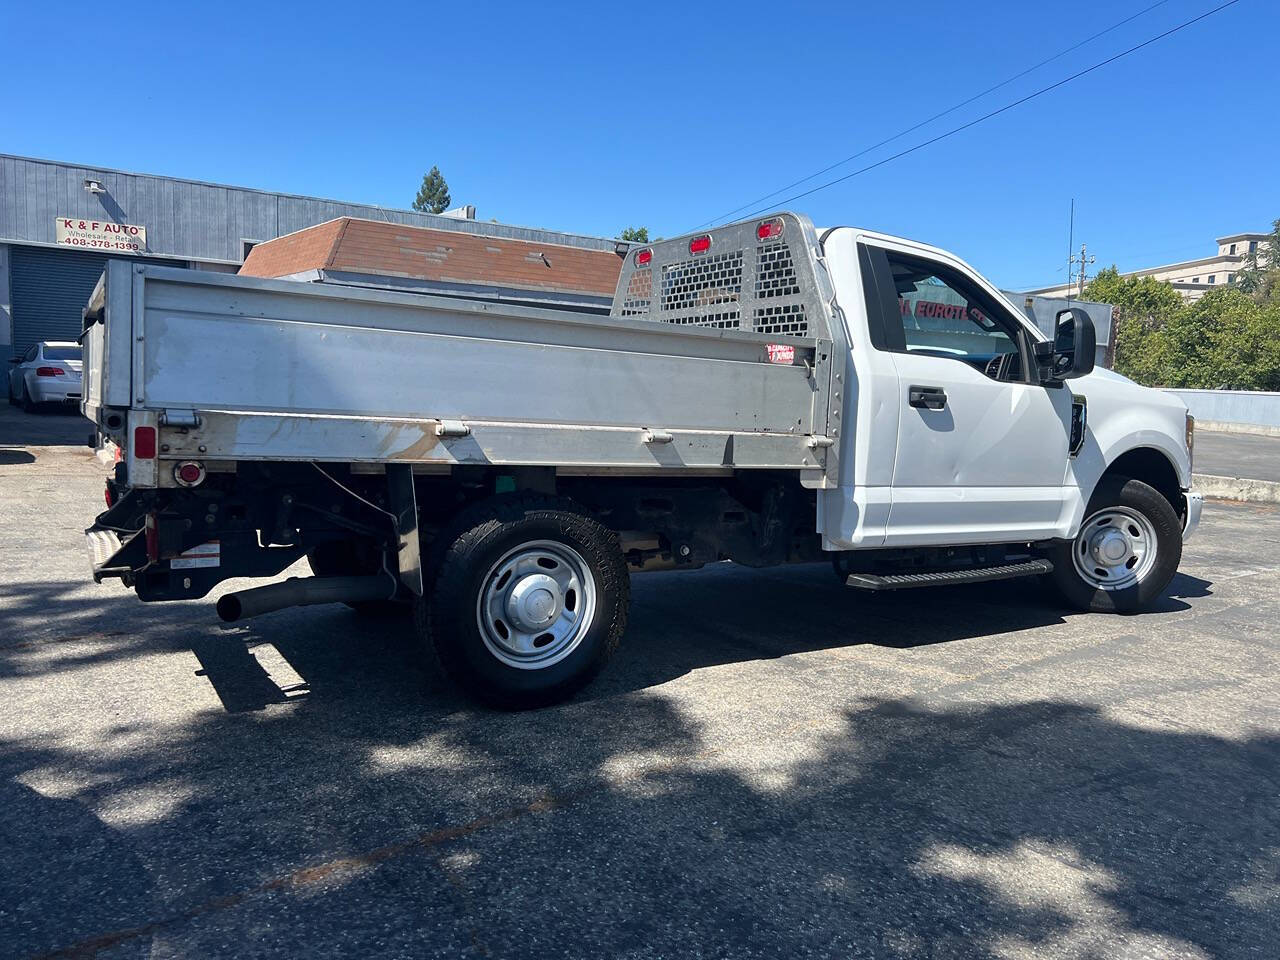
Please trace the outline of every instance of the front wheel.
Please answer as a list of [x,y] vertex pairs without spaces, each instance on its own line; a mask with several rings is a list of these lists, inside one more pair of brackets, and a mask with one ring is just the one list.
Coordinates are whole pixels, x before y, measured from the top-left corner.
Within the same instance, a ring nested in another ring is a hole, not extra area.
[[616,651],[625,628],[629,602],[629,576],[616,535],[568,500],[524,495],[493,499],[468,511],[442,540],[430,591],[415,604],[419,632],[432,646],[444,670],[473,697],[506,710],[530,708],[563,700],[589,682]]
[[1146,608],[1162,595],[1178,568],[1182,550],[1181,528],[1177,514],[1163,495],[1146,483],[1133,479],[1116,478],[1102,482],[1091,498],[1079,534],[1072,540],[1056,544],[1051,557],[1055,566],[1051,578],[1066,600],[1081,609],[1102,612],[1135,612]]

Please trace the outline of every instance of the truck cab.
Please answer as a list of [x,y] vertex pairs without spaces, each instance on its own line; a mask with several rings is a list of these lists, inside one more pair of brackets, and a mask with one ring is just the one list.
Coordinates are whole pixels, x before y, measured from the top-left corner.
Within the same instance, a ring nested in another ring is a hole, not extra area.
[[[1088,499],[1110,465],[1127,452],[1141,451],[1145,474],[1188,522],[1199,517],[1184,501],[1192,476],[1185,405],[1173,396],[1138,385],[1110,371],[1093,367],[1093,356],[1072,358],[1080,364],[1064,378],[1043,367],[1036,354],[1054,345],[1005,296],[966,263],[936,247],[843,226],[821,232],[822,248],[845,319],[850,346],[845,375],[856,390],[855,430],[846,432],[841,455],[841,494],[820,496],[829,549],[983,543],[998,539],[1065,539],[1079,528]],[[1081,311],[1069,322],[1088,322]]]

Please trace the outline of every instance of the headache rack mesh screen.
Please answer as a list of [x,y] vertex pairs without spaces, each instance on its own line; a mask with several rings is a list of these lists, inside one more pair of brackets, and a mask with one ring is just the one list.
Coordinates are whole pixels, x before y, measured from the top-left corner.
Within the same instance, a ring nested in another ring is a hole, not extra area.
[[789,219],[787,235],[780,239],[757,240],[755,223],[745,223],[713,231],[708,251],[692,255],[685,240],[643,248],[650,251],[649,263],[638,267],[629,258],[624,269],[622,295],[615,300],[614,315],[677,325],[748,330],[763,334],[808,337],[814,335],[805,309],[806,289],[811,297],[816,289],[807,258],[798,264],[792,248],[804,242],[800,223]]
[[633,273],[629,281],[621,312],[621,316],[633,316],[646,314],[650,311],[652,299],[652,268],[645,267],[637,270]]

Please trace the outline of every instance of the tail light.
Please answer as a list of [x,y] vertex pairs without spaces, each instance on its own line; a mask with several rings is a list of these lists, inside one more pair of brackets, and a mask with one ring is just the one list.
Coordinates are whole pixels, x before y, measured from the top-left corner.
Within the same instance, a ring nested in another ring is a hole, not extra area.
[[193,487],[198,485],[205,479],[206,471],[202,463],[195,461],[185,461],[175,465],[173,472],[174,479],[180,485],[186,487]]
[[152,426],[137,426],[134,432],[132,452],[135,457],[141,459],[154,459],[156,455],[157,443],[156,428]]
[[64,375],[65,371],[59,367],[42,366],[37,368],[35,372],[37,377],[55,377]]
[[711,247],[711,239],[710,235],[702,235],[691,240],[689,244],[689,252],[692,254],[698,254],[705,253]]
[[759,223],[756,231],[758,239],[762,240],[773,239],[781,236],[783,231],[784,221],[780,218],[773,218]]
[[1193,466],[1194,458],[1194,444],[1195,418],[1188,412],[1186,416],[1185,433],[1186,445],[1189,461],[1189,466]]
[[109,481],[107,481],[104,487],[104,498],[106,506],[110,509],[114,504],[115,498]]
[[651,248],[644,248],[637,251],[635,255],[635,264],[638,266],[644,266],[651,263],[653,254]]

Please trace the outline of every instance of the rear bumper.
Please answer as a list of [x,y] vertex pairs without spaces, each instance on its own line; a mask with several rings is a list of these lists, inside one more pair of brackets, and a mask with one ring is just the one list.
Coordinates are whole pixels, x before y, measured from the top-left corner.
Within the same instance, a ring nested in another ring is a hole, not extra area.
[[33,402],[42,403],[80,401],[82,393],[82,382],[65,382],[61,381],[36,379],[32,382],[28,392]]
[[1183,494],[1185,506],[1183,532],[1182,538],[1184,542],[1190,539],[1200,522],[1203,505],[1203,494],[1190,489]]

